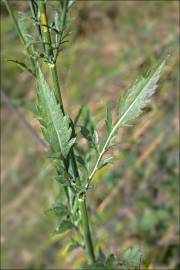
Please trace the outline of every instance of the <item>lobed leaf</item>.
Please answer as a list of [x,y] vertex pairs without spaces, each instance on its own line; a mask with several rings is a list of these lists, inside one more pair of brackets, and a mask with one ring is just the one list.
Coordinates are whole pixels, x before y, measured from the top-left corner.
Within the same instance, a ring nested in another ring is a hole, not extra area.
[[114,127],[111,126],[112,122],[112,118],[111,114],[108,110],[107,113],[107,119],[106,123],[108,123],[107,128],[107,130],[109,133],[105,141],[97,158],[96,162],[92,171],[89,178],[89,184],[92,179],[95,173],[99,168],[99,164],[104,154],[110,145],[112,144],[118,129],[125,126],[126,125],[131,121],[137,117],[142,113],[142,110],[147,104],[150,100],[151,96],[154,94],[157,87],[157,83],[160,77],[161,71],[165,64],[165,59],[158,67],[145,78],[142,77],[140,80],[136,81],[135,85],[130,89],[125,97],[123,97],[120,106],[120,116],[119,118],[113,126]]

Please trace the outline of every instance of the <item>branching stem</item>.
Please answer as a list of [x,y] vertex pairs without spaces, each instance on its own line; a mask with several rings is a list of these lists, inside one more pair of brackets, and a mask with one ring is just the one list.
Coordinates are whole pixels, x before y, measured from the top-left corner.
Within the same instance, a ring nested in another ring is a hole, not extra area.
[[[46,10],[46,5],[45,0],[38,0],[38,5],[40,12],[41,28],[41,32],[45,51],[48,61],[48,69],[50,77],[53,90],[62,110],[63,114],[65,114],[62,100],[60,87],[58,77],[56,65],[56,61],[58,54],[59,46],[54,56],[52,43],[48,25],[48,20]],[[89,261],[92,263],[96,261],[95,260],[94,249],[90,230],[88,214],[86,204],[86,199],[83,193],[83,197],[79,198],[80,210],[81,214],[84,237],[85,247]],[[22,34],[15,16],[7,0],[3,0],[8,11],[12,19],[16,29],[18,35],[21,41],[24,45],[31,62],[32,66],[36,69],[36,63],[32,57],[31,58],[32,53],[30,48],[26,46],[26,42]],[[79,186],[81,186],[78,170],[75,157],[72,148],[69,156],[69,160],[65,160],[64,163],[66,170],[68,171],[69,164],[71,165],[74,177],[76,180]],[[63,37],[63,30],[65,25],[66,17],[68,9],[68,2],[69,1],[65,0],[62,16],[59,35],[58,44],[61,44]],[[72,197],[73,195],[71,191],[65,188],[65,191],[70,205],[73,200]]]
[[[83,199],[80,199],[80,208],[82,220],[83,229],[84,233],[84,238],[86,251],[90,262],[93,263],[95,260],[94,250],[92,240],[89,223],[88,214],[86,204],[86,200],[84,196]],[[65,113],[64,110],[59,83],[56,66],[56,63],[48,63],[48,67],[52,85],[61,107],[62,112]],[[82,184],[81,183],[79,179],[79,174],[78,169],[76,164],[76,160],[72,149],[70,152],[69,158],[70,159],[65,161],[66,168],[68,163],[70,163],[73,171],[74,177],[80,186]],[[47,43],[46,48],[46,50],[48,54],[48,56],[52,56],[52,52],[51,47],[49,44],[51,44],[51,39],[50,35],[49,28],[43,26],[42,33],[44,41]],[[39,4],[41,19],[41,23],[48,25],[48,21],[46,11],[46,5],[44,0],[39,0]],[[72,194],[69,195],[72,196]]]

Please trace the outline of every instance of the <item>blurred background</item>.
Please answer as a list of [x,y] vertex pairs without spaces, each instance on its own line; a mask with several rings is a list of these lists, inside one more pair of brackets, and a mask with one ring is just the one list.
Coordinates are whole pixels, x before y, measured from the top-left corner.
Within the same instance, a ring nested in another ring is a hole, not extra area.
[[[95,176],[95,188],[89,192],[89,203],[91,207],[93,226],[93,233],[106,253],[114,252],[118,255],[131,246],[137,246],[142,250],[145,260],[151,263],[151,269],[179,269],[180,263],[178,256],[178,173],[179,168],[178,151],[178,132],[179,128],[178,107],[178,71],[178,41],[179,1],[114,1],[78,1],[72,9],[73,20],[72,25],[73,35],[71,41],[59,58],[58,63],[59,73],[65,105],[69,114],[74,117],[82,103],[87,102],[92,113],[101,127],[104,123],[106,104],[115,104],[122,93],[132,84],[139,74],[154,66],[166,56],[170,55],[160,81],[157,93],[153,98],[152,104],[134,126],[128,127],[119,132],[119,146],[115,151],[116,161],[114,165],[107,166]],[[31,76],[27,72],[23,72],[15,65],[6,59],[13,59],[24,60],[24,54],[11,20],[4,7],[1,3],[1,113],[1,269],[27,269],[78,268],[84,259],[83,252],[79,249],[67,254],[68,233],[64,236],[54,235],[53,231],[57,224],[57,220],[46,214],[47,208],[53,203],[57,189],[56,183],[52,180],[55,172],[46,153],[37,122],[29,110],[35,95],[35,84]],[[10,1],[16,13],[19,11],[30,12],[29,7],[26,1]]]

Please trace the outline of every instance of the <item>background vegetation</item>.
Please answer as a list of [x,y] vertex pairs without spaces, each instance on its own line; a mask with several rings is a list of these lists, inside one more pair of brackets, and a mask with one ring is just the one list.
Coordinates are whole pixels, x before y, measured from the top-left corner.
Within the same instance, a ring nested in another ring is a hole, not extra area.
[[[153,104],[137,122],[135,126],[128,127],[119,133],[119,147],[115,151],[117,162],[113,165],[108,166],[96,176],[94,189],[89,194],[91,207],[99,213],[93,217],[94,228],[99,228],[96,232],[98,239],[103,247],[104,251],[110,252],[110,246],[117,255],[130,246],[139,246],[147,261],[151,261],[150,268],[155,269],[162,267],[169,269],[177,269],[180,264],[178,257],[178,130],[178,19],[179,1],[79,1],[73,8],[74,19],[72,23],[73,27],[73,39],[61,55],[59,61],[59,67],[63,96],[69,114],[74,117],[82,103],[88,102],[92,113],[96,115],[97,121],[105,114],[105,104],[114,104],[121,93],[127,89],[135,79],[139,73],[143,73],[151,66],[156,64],[156,59],[161,59],[168,54],[171,54],[161,79],[159,89],[153,100]],[[18,59],[23,60],[22,48],[13,27],[12,22],[5,9],[2,6],[1,27],[1,60],[2,74],[1,139],[1,219],[2,223],[1,240],[2,249],[1,260],[2,269],[38,269],[42,267],[46,269],[62,267],[77,268],[84,260],[81,250],[72,251],[71,256],[67,255],[68,238],[53,234],[53,229],[56,225],[56,219],[45,212],[57,194],[57,186],[52,179],[54,171],[49,161],[46,161],[45,147],[28,124],[40,135],[38,124],[27,109],[31,107],[31,102],[35,95],[35,86],[32,78],[27,72],[23,72],[6,59]],[[29,11],[26,1],[11,1],[17,11]],[[105,124],[99,121],[99,126]]]

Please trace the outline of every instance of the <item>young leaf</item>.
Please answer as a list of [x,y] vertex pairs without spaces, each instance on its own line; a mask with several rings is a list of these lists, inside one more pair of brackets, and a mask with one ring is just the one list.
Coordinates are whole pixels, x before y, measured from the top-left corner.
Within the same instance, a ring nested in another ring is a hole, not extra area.
[[38,70],[37,84],[38,90],[38,107],[41,120],[40,121],[44,127],[43,129],[43,133],[46,139],[56,153],[60,151],[63,157],[66,158],[72,146],[75,142],[75,138],[71,138],[72,132],[69,122],[69,117],[63,114],[52,90],[50,90],[48,85],[45,80],[40,68]]

